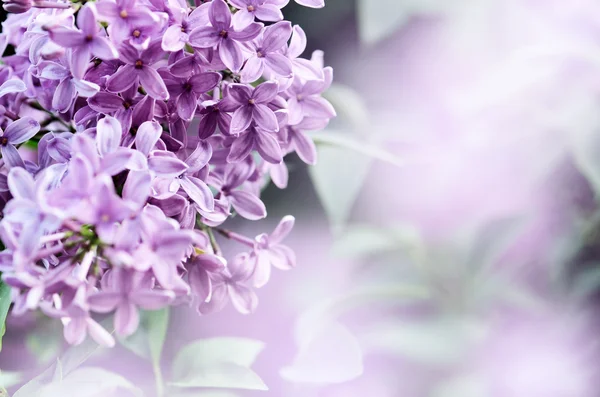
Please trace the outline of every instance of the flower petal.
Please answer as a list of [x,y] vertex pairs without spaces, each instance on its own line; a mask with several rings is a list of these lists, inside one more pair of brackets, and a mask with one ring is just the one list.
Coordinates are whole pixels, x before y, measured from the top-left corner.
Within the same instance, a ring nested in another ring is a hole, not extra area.
[[29,116],[25,116],[20,119],[13,122],[7,127],[5,131],[3,136],[8,139],[9,142],[16,145],[24,142],[30,139],[38,133],[40,129],[40,124],[35,120]]
[[120,145],[122,134],[121,125],[118,120],[110,116],[106,116],[98,122],[96,130],[96,143],[100,154],[103,155],[114,152]]
[[209,187],[201,180],[197,178],[187,176],[180,179],[180,183],[182,188],[188,195],[202,210],[210,212],[214,210],[214,198],[212,193]]
[[140,83],[148,94],[150,96],[155,99],[160,100],[165,100],[169,99],[169,93],[162,78],[155,69],[144,65],[139,74]]
[[136,149],[142,153],[147,157],[158,141],[163,131],[161,126],[158,122],[154,121],[146,121],[140,125],[136,134],[135,141]]
[[248,192],[240,190],[234,190],[229,195],[233,208],[243,217],[250,220],[257,220],[265,218],[267,214],[266,208],[263,202],[256,196]]

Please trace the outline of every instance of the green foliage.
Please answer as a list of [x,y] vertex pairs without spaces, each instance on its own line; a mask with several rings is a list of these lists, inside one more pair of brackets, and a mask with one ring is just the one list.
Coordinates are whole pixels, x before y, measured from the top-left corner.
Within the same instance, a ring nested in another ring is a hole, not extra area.
[[157,311],[145,311],[141,313],[140,324],[136,333],[127,338],[120,338],[119,342],[126,348],[142,358],[150,360],[154,364],[159,364],[167,332],[169,317],[169,309],[165,308]]
[[0,352],[2,348],[2,338],[5,334],[6,330],[5,324],[11,302],[10,295],[10,287],[4,283],[0,281]]
[[341,231],[349,216],[357,197],[361,191],[371,163],[371,158],[363,156],[357,156],[354,152],[333,146],[318,146],[319,162],[314,166],[310,167],[309,171],[314,185],[334,231]]
[[280,373],[283,378],[291,382],[300,383],[325,384],[335,384],[349,381],[363,374],[363,356],[360,345],[355,337],[348,329],[338,322],[322,323],[309,333],[302,336],[299,348],[299,352],[291,366],[282,369]]
[[452,3],[442,0],[358,0],[358,16],[360,37],[363,43],[368,44],[373,44],[391,35],[407,23],[414,16],[427,14],[440,11],[450,3]]
[[184,347],[177,355],[173,363],[171,386],[178,388],[197,388],[197,387],[242,389],[255,390],[267,390],[268,388],[256,373],[250,369],[259,354],[264,348],[264,344],[259,341],[245,338],[223,337],[200,340]]
[[133,396],[143,396],[142,391],[123,377],[113,372],[101,368],[91,367],[85,367],[77,369],[60,381],[55,381],[42,387],[35,396],[44,397],[94,397],[102,395],[113,395],[114,392],[126,390]]

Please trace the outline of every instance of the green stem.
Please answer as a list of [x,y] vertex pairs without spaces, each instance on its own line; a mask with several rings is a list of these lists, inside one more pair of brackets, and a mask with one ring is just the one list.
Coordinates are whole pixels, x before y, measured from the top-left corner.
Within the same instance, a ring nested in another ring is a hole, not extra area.
[[164,391],[165,393],[164,386],[164,382],[162,373],[159,362],[154,362],[153,365],[153,370],[155,379],[156,389],[156,393],[157,397],[164,397]]

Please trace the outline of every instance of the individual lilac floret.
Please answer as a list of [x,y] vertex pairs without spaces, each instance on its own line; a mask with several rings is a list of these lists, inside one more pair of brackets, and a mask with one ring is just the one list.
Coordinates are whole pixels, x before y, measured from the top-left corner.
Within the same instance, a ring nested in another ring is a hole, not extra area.
[[138,29],[159,24],[160,19],[156,14],[151,12],[146,6],[135,0],[120,0],[116,1],[110,0],[102,0],[97,3],[96,7],[101,18],[109,23],[109,32],[111,36],[114,36],[117,42],[121,42],[127,38],[131,33]]
[[197,8],[188,14],[187,6],[183,7],[175,1],[169,3],[171,13],[173,21],[164,33],[162,39],[162,47],[165,51],[169,51],[173,52],[182,50],[189,40],[189,35],[194,28],[207,24],[208,16],[208,3]]
[[190,120],[195,113],[200,95],[206,93],[216,87],[221,80],[221,74],[214,72],[206,72],[204,73],[195,74],[188,78],[175,78],[165,81],[168,90],[172,98],[177,104],[177,110],[180,117],[185,120]]
[[196,28],[190,33],[189,42],[192,47],[201,48],[210,48],[217,47],[222,62],[232,71],[237,72],[241,69],[244,59],[242,49],[240,44],[253,39],[259,35],[264,25],[253,22],[240,31],[236,31],[233,26],[231,13],[227,5],[224,0],[215,0],[210,3],[209,12],[210,25]]
[[255,18],[264,21],[273,22],[280,21],[284,18],[281,10],[288,2],[290,0],[230,0],[230,3],[240,11],[235,13],[233,19],[234,25],[238,28],[243,28],[254,22]]
[[139,323],[139,314],[138,307],[148,310],[157,310],[166,306],[175,298],[175,294],[169,291],[154,289],[152,281],[147,274],[126,269],[118,268],[105,275],[108,280],[105,284],[106,288],[101,291],[90,295],[88,299],[91,310],[102,313],[115,312],[114,323],[117,334],[124,337],[131,335],[136,331]]
[[35,0],[8,0],[3,2],[3,9],[9,13],[16,13],[14,14],[24,13],[28,11],[33,7],[43,9],[43,8],[66,9],[70,8],[70,4],[51,1]]
[[241,73],[244,82],[252,82],[257,80],[263,75],[265,68],[281,77],[292,77],[292,63],[280,50],[285,46],[292,33],[292,27],[290,22],[282,21],[265,28],[263,35],[251,43],[253,54],[247,61]]
[[93,3],[88,3],[79,12],[77,16],[77,23],[79,30],[61,26],[52,27],[49,31],[51,39],[58,44],[64,47],[72,49],[71,62],[72,68],[71,72],[75,78],[81,79],[86,71],[92,55],[104,60],[116,59],[119,55],[117,51],[107,38],[100,35],[100,26],[97,21],[95,7]]
[[277,118],[274,112],[267,105],[274,100],[278,93],[278,84],[274,82],[265,82],[254,88],[250,86],[242,84],[230,84],[228,94],[233,101],[237,103],[239,107],[233,114],[231,124],[231,134],[239,134],[247,130],[254,120],[257,126],[268,132],[275,132],[279,130]]
[[125,64],[112,76],[107,80],[107,89],[112,92],[122,92],[135,85],[141,84],[144,89],[152,98],[160,100],[166,100],[170,97],[168,91],[162,78],[152,65],[159,61],[165,54],[162,50],[160,41],[155,41],[149,45],[147,49],[141,52],[126,42],[119,48],[120,54],[120,58]]
[[31,117],[25,117],[13,122],[3,131],[0,128],[0,151],[5,164],[9,167],[20,167],[25,168],[25,165],[15,146],[27,141],[37,134],[40,129],[40,124]]
[[254,271],[253,276],[254,286],[259,288],[265,285],[269,281],[271,270],[271,265],[281,270],[288,270],[294,267],[296,263],[296,257],[294,251],[287,246],[280,244],[291,231],[295,222],[295,218],[288,215],[282,219],[274,231],[270,234],[262,234],[256,237],[253,251],[250,259],[254,264]]
[[258,304],[258,298],[255,292],[248,285],[251,281],[251,273],[248,266],[248,254],[238,254],[228,266],[226,270],[220,273],[214,273],[211,278],[212,294],[208,301],[200,305],[199,312],[205,314],[221,311],[230,300],[236,309],[243,314],[249,314],[255,311]]

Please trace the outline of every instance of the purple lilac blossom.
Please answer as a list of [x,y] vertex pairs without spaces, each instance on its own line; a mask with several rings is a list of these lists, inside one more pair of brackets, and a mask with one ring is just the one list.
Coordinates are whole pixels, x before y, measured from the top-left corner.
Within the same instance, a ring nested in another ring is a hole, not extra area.
[[[316,163],[316,148],[306,131],[324,129],[336,111],[321,95],[332,83],[332,69],[324,67],[322,53],[316,52],[311,59],[301,58],[307,40],[301,28],[283,20],[282,10],[288,0],[231,0],[214,0],[194,7],[182,0],[105,0],[84,4],[60,1],[5,0],[4,7],[10,14],[2,24],[0,48],[3,54],[8,44],[15,48],[15,56],[3,56],[0,65],[0,179],[1,205],[0,238],[5,248],[0,253],[1,280],[12,288],[13,315],[38,310],[63,322],[65,339],[72,344],[82,343],[88,335],[102,345],[113,346],[116,340],[97,320],[99,314],[113,313],[113,328],[120,337],[133,334],[139,326],[139,309],[152,310],[187,301],[203,315],[221,309],[229,302],[242,314],[252,313],[259,302],[255,289],[267,283],[272,267],[285,270],[295,267],[295,253],[281,242],[291,230],[295,219],[287,215],[273,233],[250,238],[222,228],[235,214],[252,221],[267,217],[267,209],[259,194],[270,178],[279,189],[288,185],[288,170],[283,157],[294,152],[307,164]],[[240,251],[224,252],[218,244],[223,237],[239,243]],[[20,157],[24,145],[37,148],[37,157]],[[301,4],[316,8],[324,6],[322,1],[296,0]],[[256,21],[275,22],[267,27]]]

